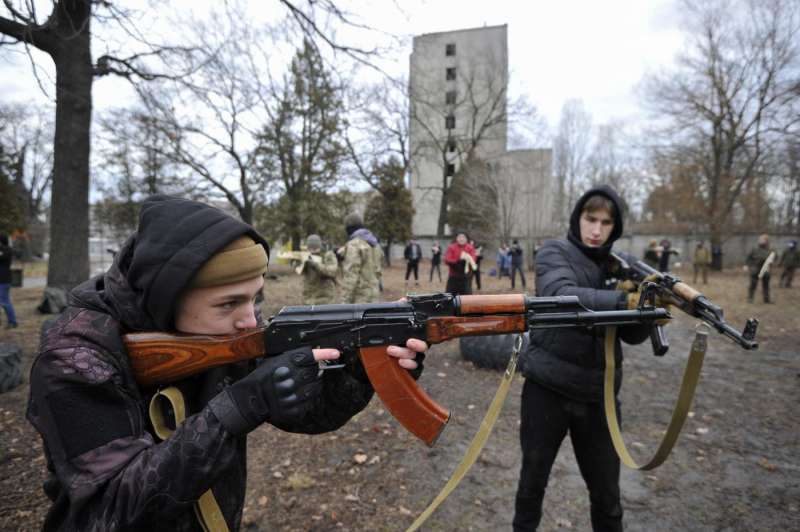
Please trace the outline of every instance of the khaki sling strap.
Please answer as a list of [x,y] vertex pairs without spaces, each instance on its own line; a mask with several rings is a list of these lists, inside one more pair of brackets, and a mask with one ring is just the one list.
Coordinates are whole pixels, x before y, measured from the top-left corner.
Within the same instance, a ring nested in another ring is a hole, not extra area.
[[630,468],[640,470],[651,470],[662,464],[669,454],[677,439],[684,423],[691,405],[700,375],[707,347],[707,330],[697,330],[686,366],[678,397],[666,432],[654,456],[645,465],[639,465],[633,460],[626,447],[619,426],[617,417],[614,391],[616,326],[610,326],[606,328],[605,345],[605,356],[604,403],[607,422],[612,441],[618,455],[623,463]]
[[440,492],[405,532],[413,532],[418,530],[421,526],[458,485],[475,462],[483,448],[496,422],[509,391],[515,373],[518,356],[522,346],[522,335],[518,335],[515,341],[513,352],[498,389],[484,417],[478,430],[456,469]]
[[[158,404],[160,400],[168,400],[174,414],[174,424],[176,428],[185,420],[186,414],[185,401],[182,393],[178,388],[173,386],[160,391],[154,395],[149,404],[149,416],[157,436],[162,440],[166,439],[175,431],[167,425],[161,405]],[[210,488],[199,499],[195,504],[194,509],[202,528],[207,532],[228,532],[229,530],[219,506]]]

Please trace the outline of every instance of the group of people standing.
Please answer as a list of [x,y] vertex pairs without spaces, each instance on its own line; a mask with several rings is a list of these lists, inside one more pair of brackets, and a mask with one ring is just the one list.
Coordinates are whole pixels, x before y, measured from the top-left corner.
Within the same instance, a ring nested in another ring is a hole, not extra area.
[[[455,294],[471,294],[473,281],[477,289],[481,290],[481,261],[483,260],[482,247],[478,245],[463,232],[459,232],[443,253],[438,240],[431,245],[431,266],[429,274],[429,282],[433,281],[434,271],[440,283],[442,279],[441,270],[442,257],[444,253],[444,261],[448,268],[446,291]],[[422,258],[422,250],[418,241],[411,239],[404,250],[404,257],[407,264],[405,276],[405,283],[407,288],[413,273],[415,286],[419,286],[419,264]]]
[[306,247],[309,255],[301,267],[303,278],[303,298],[305,304],[360,303],[371,303],[379,300],[382,283],[382,272],[383,252],[378,240],[372,232],[364,226],[361,216],[356,213],[350,213],[345,219],[345,227],[348,237],[347,243],[335,251],[323,249],[321,237],[315,234],[309,235],[306,240]]
[[[444,252],[438,241],[433,242],[431,249],[431,266],[429,274],[429,282],[433,282],[435,272],[440,283],[442,279],[441,268],[443,254],[444,261],[448,268],[446,291],[457,294],[467,294],[472,293],[473,282],[477,290],[481,289],[483,249],[464,232],[458,232]],[[523,289],[527,287],[524,269],[524,252],[518,240],[514,240],[510,247],[505,243],[498,249],[496,261],[498,278],[505,276],[511,279],[511,289],[515,288],[518,273]],[[406,261],[405,284],[408,288],[413,273],[415,287],[419,285],[419,266],[423,253],[419,242],[413,239],[407,244],[403,253]]]
[[[749,303],[753,302],[759,283],[762,288],[763,303],[771,303],[770,294],[770,269],[776,265],[782,268],[779,286],[789,288],[792,283],[795,271],[800,265],[800,252],[797,248],[797,240],[790,240],[779,259],[777,252],[770,247],[769,235],[763,234],[759,236],[757,244],[748,254],[745,261],[745,269],[749,274],[749,281],[747,299]],[[668,272],[670,268],[670,257],[679,255],[680,251],[673,248],[668,238],[661,241],[651,240],[644,254],[644,261],[661,272]],[[708,272],[712,263],[712,256],[711,251],[701,239],[695,247],[693,259],[693,282],[697,283],[699,277],[703,284],[708,284]]]
[[511,279],[511,286],[514,290],[516,275],[518,272],[523,288],[526,288],[526,281],[524,271],[524,252],[518,240],[513,240],[510,248],[505,242],[498,250],[497,255],[497,262],[498,278],[502,278],[505,275]]

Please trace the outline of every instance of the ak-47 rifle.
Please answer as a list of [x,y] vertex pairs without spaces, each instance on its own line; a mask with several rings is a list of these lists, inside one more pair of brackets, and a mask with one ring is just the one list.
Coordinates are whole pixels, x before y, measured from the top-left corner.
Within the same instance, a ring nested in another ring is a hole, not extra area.
[[[644,262],[637,260],[627,260],[612,251],[611,256],[617,261],[623,278],[632,280],[638,283],[644,283],[641,300],[645,302],[652,298],[652,295],[658,295],[660,299],[678,308],[693,317],[698,318],[745,349],[750,350],[758,348],[758,343],[755,339],[758,325],[758,319],[748,318],[741,334],[726,322],[723,315],[723,310],[694,288],[682,282],[680,278],[670,273],[659,272]],[[669,347],[663,328],[655,324],[651,336],[654,353],[659,356],[665,354]]]
[[643,306],[638,310],[591,311],[581,305],[577,296],[531,297],[520,294],[459,296],[440,294],[410,296],[404,301],[369,304],[343,304],[285,307],[270,319],[266,326],[230,336],[193,336],[152,332],[126,334],[124,340],[136,380],[142,387],[169,383],[229,363],[277,354],[303,346],[338,349],[347,364],[357,354],[373,387],[388,409],[404,427],[429,445],[433,445],[449,418],[449,412],[429,397],[386,351],[388,345],[404,345],[408,339],[415,338],[434,344],[465,336],[521,333],[530,329],[564,327],[588,327],[647,323],[670,318],[666,309]]

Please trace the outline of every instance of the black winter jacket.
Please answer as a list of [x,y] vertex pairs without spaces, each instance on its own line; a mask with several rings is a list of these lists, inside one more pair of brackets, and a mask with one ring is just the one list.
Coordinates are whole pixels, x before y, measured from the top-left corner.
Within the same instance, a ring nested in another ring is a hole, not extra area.
[[[50,475],[43,488],[53,502],[43,530],[86,531],[147,530],[201,530],[192,504],[211,487],[231,531],[239,529],[246,487],[246,437],[229,434],[206,404],[227,385],[247,374],[254,366],[245,363],[218,368],[177,383],[188,400],[187,419],[167,440],[157,443],[146,411],[154,390],[140,388],[134,381],[121,336],[130,331],[173,330],[175,300],[201,265],[234,238],[247,233],[267,248],[262,238],[249,226],[213,207],[163,195],[147,199],[141,211],[139,230],[122,248],[109,271],[75,288],[70,295],[70,306],[45,333],[31,371],[28,419],[42,435]],[[320,400],[300,426],[278,428],[295,432],[316,433],[337,429],[367,404],[374,392],[368,382],[345,371],[325,373]]]
[[[611,188],[602,186],[590,190],[579,199],[573,212],[567,239],[546,241],[537,253],[536,268],[536,296],[577,295],[582,304],[593,310],[623,310],[627,304],[626,294],[615,289],[616,283],[610,272],[611,266],[609,255],[613,242],[621,236],[623,227],[622,209],[624,204]],[[532,330],[529,347],[523,357],[522,365],[525,376],[550,389],[581,402],[597,402],[602,400],[604,361],[604,329],[567,329]],[[605,246],[598,248],[587,247],[581,242],[579,220],[583,205],[589,197],[598,193],[607,196],[616,206],[615,226]],[[650,330],[645,326],[621,326],[615,348],[615,390],[619,391],[622,375],[622,352],[619,338],[630,344],[642,343],[648,336]]]

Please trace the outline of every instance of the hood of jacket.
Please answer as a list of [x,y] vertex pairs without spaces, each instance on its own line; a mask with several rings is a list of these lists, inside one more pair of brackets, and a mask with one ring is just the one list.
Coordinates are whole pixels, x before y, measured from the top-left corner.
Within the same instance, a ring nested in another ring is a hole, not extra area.
[[[567,237],[570,242],[577,247],[587,256],[593,260],[605,259],[609,254],[615,241],[620,238],[623,232],[623,224],[625,204],[619,195],[610,186],[600,185],[590,189],[581,196],[575,205],[570,217],[570,223]],[[614,220],[614,226],[607,241],[601,247],[589,247],[582,242],[580,230],[580,217],[584,206],[588,199],[595,195],[601,195],[609,199],[615,205]]]
[[184,289],[201,266],[222,248],[236,238],[246,234],[265,247],[269,257],[269,247],[266,241],[249,225],[219,209],[202,203],[166,195],[154,195],[145,200],[140,212],[138,231],[125,242],[108,271],[76,287],[70,294],[71,306],[96,310],[110,315],[129,331],[157,330],[164,331],[174,330],[176,303]]
[[359,238],[367,242],[370,246],[375,247],[379,244],[378,240],[371,231],[367,229],[362,227],[357,229],[351,233],[348,240]]

